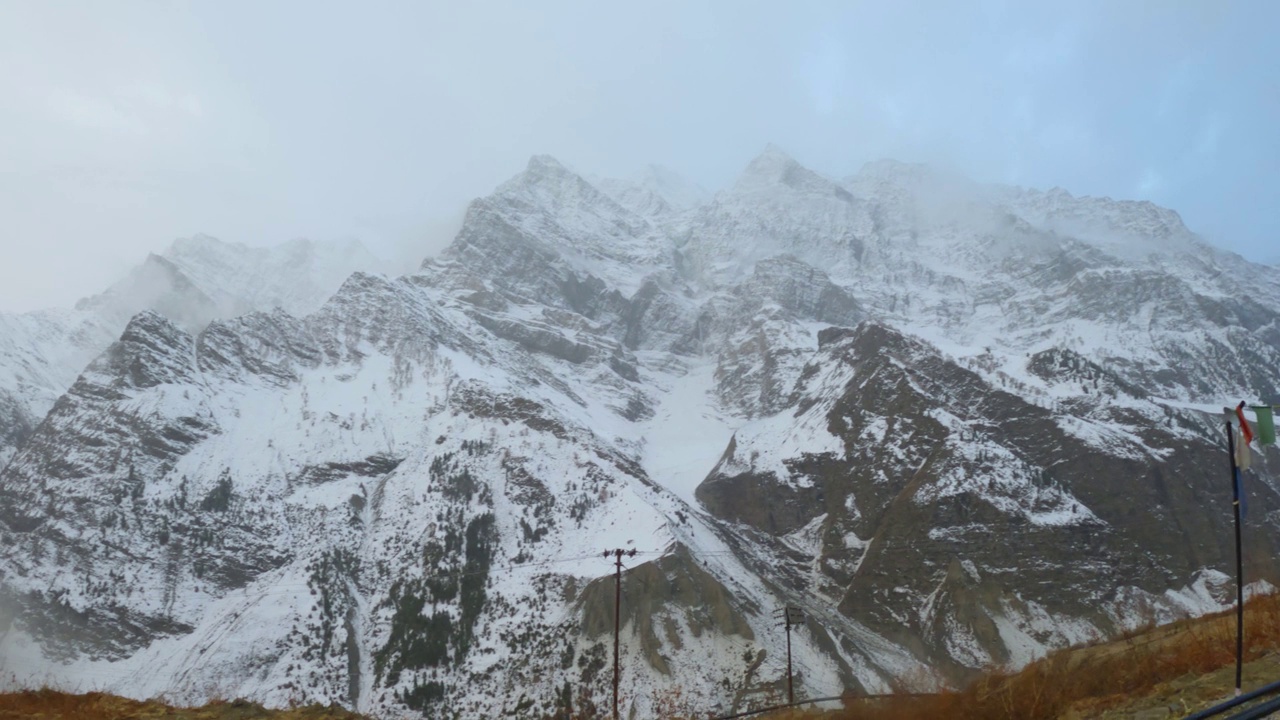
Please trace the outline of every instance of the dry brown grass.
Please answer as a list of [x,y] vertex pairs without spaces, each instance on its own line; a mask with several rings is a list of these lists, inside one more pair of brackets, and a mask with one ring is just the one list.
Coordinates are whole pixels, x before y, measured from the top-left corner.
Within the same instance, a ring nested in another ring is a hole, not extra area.
[[282,720],[358,720],[363,717],[335,707],[329,708],[316,706],[283,710],[268,710],[257,704],[244,701],[216,701],[198,708],[176,708],[158,701],[138,701],[98,692],[72,694],[50,689],[0,693],[0,720],[36,719],[41,720]]
[[[845,709],[836,711],[769,715],[770,720],[913,720],[917,718],[944,717],[956,720],[1055,720],[1059,718],[1095,717],[1157,691],[1179,679],[1204,675],[1235,664],[1235,615],[1232,611],[1132,634],[1120,640],[1057,652],[1015,673],[993,672],[963,690],[924,697],[901,697],[850,702]],[[1245,607],[1246,662],[1280,650],[1280,594],[1252,599]]]

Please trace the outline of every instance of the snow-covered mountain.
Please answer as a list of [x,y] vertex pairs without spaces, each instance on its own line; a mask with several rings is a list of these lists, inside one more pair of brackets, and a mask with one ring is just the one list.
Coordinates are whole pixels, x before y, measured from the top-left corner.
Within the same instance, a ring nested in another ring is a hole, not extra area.
[[[545,155],[471,207],[453,245],[404,278],[354,273],[323,305],[217,317],[202,328],[178,312],[140,312],[52,406],[0,475],[0,672],[86,678],[122,693],[186,698],[249,696],[268,703],[337,702],[379,715],[539,716],[607,701],[613,610],[612,549],[626,549],[621,622],[625,701],[642,715],[674,687],[698,710],[743,707],[785,688],[785,640],[773,614],[788,603],[805,609],[807,624],[792,637],[800,695],[891,690],[921,676],[958,684],[990,664],[1021,664],[1049,648],[1220,606],[1231,598],[1230,483],[1223,469],[1220,408],[1239,399],[1274,400],[1280,380],[1280,272],[1205,245],[1170,211],[1144,204],[976,184],[922,167],[880,161],[841,181],[821,176],[771,146],[727,190],[705,198],[668,173],[632,181],[588,180]],[[1248,487],[1249,581],[1276,584],[1279,497],[1268,457],[1259,451]],[[227,308],[255,288],[200,284],[212,307]]]
[[319,242],[301,238],[271,247],[251,247],[202,235],[175,240],[163,254],[151,254],[144,263],[104,292],[80,301],[76,309],[109,309],[113,315],[131,317],[143,308],[153,309],[196,332],[212,320],[235,317],[256,310],[279,308],[294,314],[305,314],[318,309],[354,270],[376,271],[381,263],[359,241]]
[[146,309],[158,311],[190,331],[199,331],[212,320],[278,307],[301,315],[316,310],[354,269],[377,270],[380,262],[357,242],[323,243],[298,239],[277,247],[259,248],[223,242],[206,235],[176,240],[163,254],[153,254],[105,291],[82,300],[74,307],[15,314],[0,314],[0,468],[87,365],[117,339],[131,317]]

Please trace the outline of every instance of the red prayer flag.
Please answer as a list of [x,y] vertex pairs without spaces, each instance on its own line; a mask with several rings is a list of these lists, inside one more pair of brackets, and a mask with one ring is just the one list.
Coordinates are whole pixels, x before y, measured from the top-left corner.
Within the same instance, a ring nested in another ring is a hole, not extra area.
[[1254,438],[1253,432],[1245,418],[1243,410],[1245,403],[1241,402],[1236,409],[1236,414],[1239,421],[1243,436],[1246,446],[1252,443]]

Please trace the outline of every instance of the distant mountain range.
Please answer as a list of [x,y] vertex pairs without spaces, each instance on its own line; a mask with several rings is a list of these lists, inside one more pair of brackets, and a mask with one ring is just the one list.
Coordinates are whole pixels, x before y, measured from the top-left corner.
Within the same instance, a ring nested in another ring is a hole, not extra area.
[[[405,277],[382,277],[358,246],[289,245],[266,252],[199,239],[181,242],[77,309],[0,318],[0,585],[0,673],[87,678],[120,693],[186,700],[245,696],[270,704],[333,702],[374,714],[541,717],[609,698],[613,619],[612,549],[636,550],[621,581],[625,702],[643,716],[672,688],[702,710],[739,708],[785,691],[786,650],[774,611],[795,605],[807,618],[792,638],[799,696],[890,691],[925,677],[958,685],[990,665],[1021,665],[1051,648],[1222,607],[1234,598],[1230,494],[1220,421],[1223,404],[1280,398],[1280,270],[1208,246],[1171,211],[1154,205],[975,183],[921,166],[883,160],[840,180],[812,172],[772,145],[728,188],[710,195],[668,170],[650,169],[629,180],[585,178],[545,155],[471,207],[453,244]],[[1248,487],[1248,580],[1277,583],[1276,451],[1258,451]]]
[[330,243],[296,240],[274,248],[253,248],[202,236],[176,240],[163,254],[151,254],[126,276],[99,294],[81,300],[73,307],[21,313],[0,313],[0,468],[89,363],[112,344],[134,315],[145,310],[158,311],[188,331],[198,332],[214,319],[230,318],[250,311],[277,308],[304,314],[319,308],[354,269],[376,270],[381,262],[357,242]]

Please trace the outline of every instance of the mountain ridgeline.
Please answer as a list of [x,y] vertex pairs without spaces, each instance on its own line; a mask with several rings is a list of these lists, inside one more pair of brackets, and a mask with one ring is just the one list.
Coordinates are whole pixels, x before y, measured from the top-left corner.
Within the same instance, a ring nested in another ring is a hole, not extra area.
[[[792,637],[798,696],[891,691],[924,678],[955,686],[994,665],[1019,666],[1053,648],[1220,608],[1234,599],[1230,489],[1220,408],[1239,400],[1280,400],[1280,271],[1213,248],[1185,228],[1175,213],[1152,205],[972,183],[922,166],[880,161],[845,179],[825,178],[770,146],[730,188],[711,196],[667,170],[650,169],[634,180],[585,178],[545,155],[470,208],[453,244],[406,277],[374,275],[359,249],[280,251],[269,280],[241,277],[244,248],[193,240],[72,311],[0,318],[0,672],[84,679],[134,697],[247,697],[272,705],[329,701],[377,715],[545,717],[609,699],[614,548],[634,549],[622,581],[623,700],[643,715],[657,694],[676,688],[699,709],[737,709],[785,689],[786,641],[773,616],[785,604],[804,609],[806,622]],[[1280,498],[1269,448],[1247,478],[1246,580],[1277,584]]]

